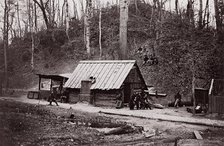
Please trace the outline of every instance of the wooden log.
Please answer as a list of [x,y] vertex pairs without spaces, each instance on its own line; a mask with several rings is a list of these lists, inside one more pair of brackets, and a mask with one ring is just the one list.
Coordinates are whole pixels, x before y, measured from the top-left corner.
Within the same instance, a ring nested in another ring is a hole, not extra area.
[[133,129],[131,126],[127,125],[124,126],[120,127],[119,127],[106,132],[105,135],[119,134],[122,134],[129,133],[134,130]]
[[195,129],[194,134],[197,140],[198,139],[203,139],[199,132],[200,131],[196,131]]
[[159,104],[153,104],[153,106],[154,108],[163,109],[165,108],[163,105]]

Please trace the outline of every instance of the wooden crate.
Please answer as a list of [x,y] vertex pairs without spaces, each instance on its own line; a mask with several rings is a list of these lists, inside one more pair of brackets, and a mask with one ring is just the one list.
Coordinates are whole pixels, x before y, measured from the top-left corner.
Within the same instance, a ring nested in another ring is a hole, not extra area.
[[39,99],[40,95],[39,91],[28,91],[27,98],[32,99]]

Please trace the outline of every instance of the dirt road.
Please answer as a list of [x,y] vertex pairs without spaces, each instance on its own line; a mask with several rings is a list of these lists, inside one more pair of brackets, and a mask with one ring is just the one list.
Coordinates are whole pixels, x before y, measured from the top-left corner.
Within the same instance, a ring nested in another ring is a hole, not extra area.
[[[214,128],[203,126],[199,126],[174,122],[163,121],[120,116],[116,115],[108,115],[96,113],[90,113],[79,111],[72,109],[67,109],[55,106],[41,105],[36,105],[24,103],[12,100],[8,100],[4,98],[0,100],[0,145],[8,146],[15,145],[88,145],[92,144],[97,145],[174,145],[178,139],[194,139],[193,131],[196,130],[200,131],[204,138],[224,141],[222,137],[224,134],[223,129]],[[104,132],[113,128],[121,126],[126,124],[138,127],[143,127],[144,131],[135,131],[124,134],[119,134],[105,135]],[[74,115],[73,122],[70,118],[70,115]]]

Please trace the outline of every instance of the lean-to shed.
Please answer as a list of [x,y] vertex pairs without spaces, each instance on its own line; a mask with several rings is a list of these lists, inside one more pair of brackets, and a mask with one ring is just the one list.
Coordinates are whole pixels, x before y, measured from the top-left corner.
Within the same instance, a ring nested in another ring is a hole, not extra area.
[[69,99],[70,102],[74,103],[85,100],[95,105],[116,106],[116,99],[118,94],[120,94],[122,99],[123,103],[128,103],[132,94],[133,94],[134,89],[147,89],[144,79],[139,69],[135,60],[106,60],[94,61],[80,61],[78,65],[75,69],[71,76],[65,84],[64,87],[69,89],[70,92]]
[[62,91],[61,91],[64,84],[68,79],[71,75],[70,73],[65,73],[63,74],[37,74],[39,77],[39,84],[38,88],[40,96],[40,98],[45,99],[47,99],[48,98],[53,87],[56,86],[61,87],[59,91],[58,90],[58,94],[61,94]]

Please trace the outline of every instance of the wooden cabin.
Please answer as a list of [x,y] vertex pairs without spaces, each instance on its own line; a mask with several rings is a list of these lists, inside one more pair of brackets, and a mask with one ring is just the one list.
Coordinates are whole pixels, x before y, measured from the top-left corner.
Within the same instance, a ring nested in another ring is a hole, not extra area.
[[124,104],[129,103],[131,96],[135,89],[147,89],[147,87],[143,77],[135,60],[106,60],[94,61],[80,61],[71,76],[65,84],[64,87],[69,89],[69,102],[74,103],[81,101],[86,101],[97,106],[116,106],[116,99],[119,93]]

